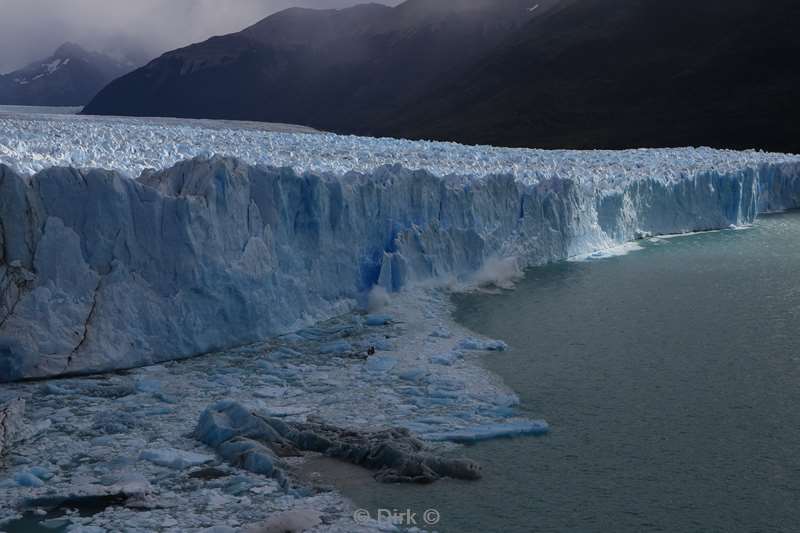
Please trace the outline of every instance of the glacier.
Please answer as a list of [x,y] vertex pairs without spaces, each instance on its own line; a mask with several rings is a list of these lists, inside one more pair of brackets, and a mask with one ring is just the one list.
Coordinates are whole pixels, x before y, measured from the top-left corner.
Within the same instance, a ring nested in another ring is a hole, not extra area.
[[228,128],[190,127],[106,119],[40,117],[35,119],[0,118],[0,312],[0,381],[107,371],[178,359],[256,342],[363,305],[376,286],[390,293],[421,283],[451,283],[485,275],[486,265],[511,260],[515,269],[592,253],[647,236],[707,230],[751,223],[759,213],[800,207],[800,156],[701,149],[576,152],[468,147],[451,144]]

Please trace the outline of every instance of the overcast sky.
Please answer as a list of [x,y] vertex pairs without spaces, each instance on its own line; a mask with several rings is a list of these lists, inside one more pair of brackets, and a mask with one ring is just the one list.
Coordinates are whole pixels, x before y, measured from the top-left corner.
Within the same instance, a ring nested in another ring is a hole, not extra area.
[[[276,11],[294,6],[325,8],[338,8],[365,2],[369,0],[0,0],[0,73],[11,71],[33,61],[47,57],[63,42],[70,41],[91,49],[103,50],[115,42],[135,43],[147,48],[146,53],[153,55],[216,35],[237,31]],[[400,0],[370,0],[390,4],[397,4]]]

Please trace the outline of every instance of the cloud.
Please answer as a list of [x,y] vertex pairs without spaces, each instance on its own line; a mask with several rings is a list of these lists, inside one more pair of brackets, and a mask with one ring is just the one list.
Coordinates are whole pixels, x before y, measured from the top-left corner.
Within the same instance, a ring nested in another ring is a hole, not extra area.
[[[276,11],[294,6],[322,8],[339,8],[359,3],[360,0],[0,0],[0,72],[7,72],[49,55],[63,42],[71,41],[96,51],[122,47],[138,47],[145,55],[155,56],[165,51],[205,39],[211,36],[237,31]],[[384,3],[397,4],[396,0],[385,0]]]

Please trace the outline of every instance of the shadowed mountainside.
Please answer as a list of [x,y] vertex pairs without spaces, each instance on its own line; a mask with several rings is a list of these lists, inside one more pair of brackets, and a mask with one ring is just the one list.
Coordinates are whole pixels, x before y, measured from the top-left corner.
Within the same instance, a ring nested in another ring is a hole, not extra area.
[[702,145],[800,152],[799,74],[794,65],[800,53],[800,34],[794,29],[800,18],[800,4],[789,0],[775,0],[768,5],[752,0],[711,1],[603,0],[494,1],[482,0],[410,0],[394,8],[370,3],[343,10],[288,9],[241,31],[169,53],[106,87],[86,109],[86,113],[244,119],[298,123],[345,133],[410,137],[515,146],[594,148]]
[[23,68],[5,75],[0,75],[0,104],[42,106],[79,106],[87,103],[108,83],[115,78],[133,69],[136,65],[109,57],[103,54],[87,51],[75,44],[66,43],[61,46],[48,58],[34,62]]

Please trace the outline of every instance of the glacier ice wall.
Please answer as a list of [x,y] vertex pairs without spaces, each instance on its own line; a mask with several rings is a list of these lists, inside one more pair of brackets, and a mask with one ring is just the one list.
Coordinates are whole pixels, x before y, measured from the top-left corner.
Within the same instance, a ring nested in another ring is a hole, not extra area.
[[50,167],[28,177],[0,164],[0,381],[117,369],[196,355],[258,340],[343,310],[377,283],[392,292],[415,282],[469,277],[490,260],[513,257],[521,268],[602,249],[646,235],[704,230],[751,222],[760,211],[800,207],[800,163],[793,161],[754,164],[724,171],[710,169],[669,181],[639,176],[610,189],[595,181],[553,178],[526,182],[505,173],[470,179],[387,165],[366,173],[297,173],[290,168],[250,165],[237,159],[214,156],[187,160],[165,170],[144,172],[136,181],[116,171]]

